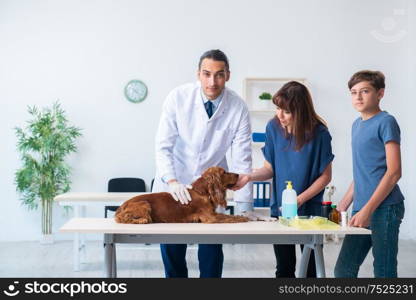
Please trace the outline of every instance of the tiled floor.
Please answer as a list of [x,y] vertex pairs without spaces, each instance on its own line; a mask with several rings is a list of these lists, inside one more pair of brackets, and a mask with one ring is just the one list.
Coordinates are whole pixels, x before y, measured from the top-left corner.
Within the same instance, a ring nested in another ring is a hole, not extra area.
[[[103,277],[103,247],[100,241],[91,241],[87,243],[86,262],[81,265],[81,271],[73,272],[73,249],[71,241],[58,241],[51,245],[41,245],[37,242],[0,242],[0,277]],[[272,245],[232,245],[226,244],[224,248],[224,260],[223,277],[253,277],[270,278],[274,277],[275,260]],[[164,273],[160,253],[159,245],[117,245],[118,277],[163,277]],[[416,259],[414,254],[416,249],[416,241],[400,241],[399,247],[398,268],[399,277],[416,277]],[[324,253],[327,277],[333,277],[333,268],[341,246],[332,242],[324,245]],[[198,269],[196,245],[190,245],[187,252],[187,259],[190,277],[199,277]],[[359,277],[373,277],[372,256],[371,251],[360,269]]]

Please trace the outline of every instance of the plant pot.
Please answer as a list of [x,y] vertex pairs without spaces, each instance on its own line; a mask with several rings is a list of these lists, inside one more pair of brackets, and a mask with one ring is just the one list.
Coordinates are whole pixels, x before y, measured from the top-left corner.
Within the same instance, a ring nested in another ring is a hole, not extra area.
[[259,99],[257,103],[258,107],[258,110],[271,110],[272,102],[271,100],[263,100]]
[[43,245],[50,245],[54,243],[54,239],[53,234],[42,234],[40,241],[40,244]]
[[52,212],[53,204],[52,200],[42,199],[42,208],[41,206],[42,212],[42,218],[41,222],[42,228],[42,235],[41,244],[43,244],[43,240],[45,244],[49,244],[53,243],[52,230]]

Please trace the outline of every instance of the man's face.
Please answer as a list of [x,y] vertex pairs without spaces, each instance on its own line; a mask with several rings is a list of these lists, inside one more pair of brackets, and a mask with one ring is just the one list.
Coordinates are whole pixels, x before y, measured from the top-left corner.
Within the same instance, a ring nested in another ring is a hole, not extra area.
[[227,70],[225,63],[222,61],[216,61],[212,59],[206,58],[202,62],[199,70],[198,71],[198,79],[200,80],[203,91],[205,95],[208,99],[212,100],[218,97],[221,93],[225,87],[225,83],[229,80],[230,74],[229,70]]
[[367,81],[363,81],[354,85],[350,90],[351,94],[353,107],[360,113],[372,112],[379,107],[379,102],[384,95],[384,89],[377,90]]

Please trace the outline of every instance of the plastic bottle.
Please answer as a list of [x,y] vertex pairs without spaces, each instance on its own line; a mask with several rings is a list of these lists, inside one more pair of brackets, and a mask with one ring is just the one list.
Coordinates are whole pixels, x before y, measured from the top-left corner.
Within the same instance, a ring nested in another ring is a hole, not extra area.
[[347,227],[348,220],[347,219],[347,213],[346,211],[342,211],[341,214],[341,226],[343,227]]
[[329,218],[329,215],[331,211],[331,207],[332,203],[331,201],[324,201],[322,202],[321,211],[321,215],[322,217]]
[[336,205],[334,204],[330,207],[332,207],[332,209],[329,216],[329,220],[337,224],[339,224],[341,220],[341,216],[340,212],[336,209]]
[[285,218],[293,218],[298,215],[297,214],[297,194],[295,190],[293,189],[291,181],[286,181],[287,185],[285,190],[283,191],[282,196],[282,216]]

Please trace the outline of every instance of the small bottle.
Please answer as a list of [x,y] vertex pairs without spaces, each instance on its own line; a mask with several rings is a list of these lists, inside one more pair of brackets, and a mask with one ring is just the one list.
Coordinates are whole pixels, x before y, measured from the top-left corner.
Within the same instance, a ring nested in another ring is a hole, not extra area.
[[321,215],[322,217],[329,218],[329,215],[331,211],[331,207],[332,203],[331,201],[324,201],[322,202],[321,211]]
[[343,227],[347,227],[348,220],[347,219],[347,213],[346,211],[342,211],[341,214],[341,226]]
[[339,224],[341,220],[341,216],[340,212],[336,209],[336,205],[334,204],[331,205],[332,209],[329,216],[329,220],[337,224]]
[[285,218],[294,218],[297,214],[297,195],[295,190],[293,189],[291,181],[286,181],[287,185],[286,189],[283,191],[282,196],[282,216]]

